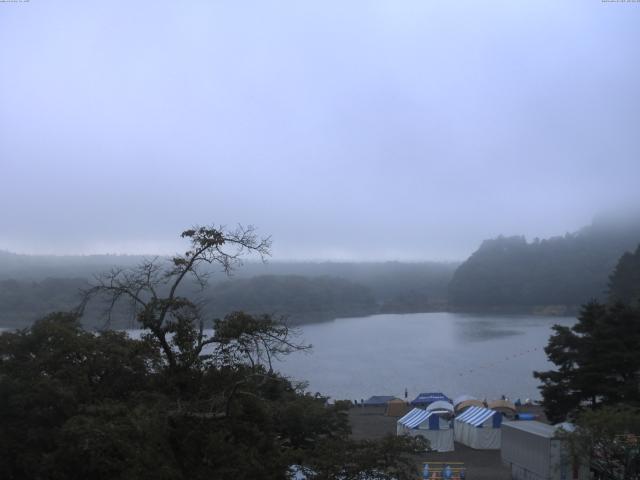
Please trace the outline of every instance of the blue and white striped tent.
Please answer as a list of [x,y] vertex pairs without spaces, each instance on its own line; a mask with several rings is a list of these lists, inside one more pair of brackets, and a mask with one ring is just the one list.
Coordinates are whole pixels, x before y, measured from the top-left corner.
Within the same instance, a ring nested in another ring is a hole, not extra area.
[[501,433],[502,413],[482,407],[471,406],[455,419],[454,426],[454,436],[456,441],[475,449],[500,449],[501,443]]
[[397,435],[422,436],[430,442],[430,449],[443,452],[449,451],[453,451],[454,447],[453,440],[453,430],[451,421],[443,417],[440,412],[423,410],[416,407],[397,421]]

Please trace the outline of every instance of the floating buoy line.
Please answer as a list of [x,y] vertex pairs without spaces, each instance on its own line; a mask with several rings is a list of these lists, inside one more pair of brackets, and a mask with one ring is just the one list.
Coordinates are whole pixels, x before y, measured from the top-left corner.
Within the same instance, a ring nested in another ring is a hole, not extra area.
[[479,365],[474,368],[468,370],[460,371],[457,375],[462,376],[472,374],[478,370],[485,370],[490,369],[510,361],[516,358],[521,357],[528,354],[536,352],[544,349],[536,347],[529,349],[525,350],[515,353],[504,358],[504,360],[496,360],[490,363]]

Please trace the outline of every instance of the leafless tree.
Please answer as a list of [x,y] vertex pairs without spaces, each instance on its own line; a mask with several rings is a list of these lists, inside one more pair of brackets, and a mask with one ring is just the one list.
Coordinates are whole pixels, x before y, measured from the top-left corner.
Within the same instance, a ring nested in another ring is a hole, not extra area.
[[[259,237],[252,226],[227,229],[222,226],[197,226],[183,232],[181,237],[188,240],[190,244],[186,252],[167,259],[146,259],[136,267],[128,269],[118,268],[97,276],[93,285],[84,291],[80,310],[82,314],[87,303],[96,297],[107,298],[107,324],[116,305],[121,302],[129,302],[142,328],[149,330],[153,338],[157,341],[170,368],[189,367],[199,360],[205,346],[217,342],[215,337],[204,334],[204,320],[199,307],[191,300],[179,294],[181,285],[189,278],[195,280],[201,288],[205,288],[211,270],[202,268],[208,265],[218,265],[226,274],[230,274],[246,255],[257,254],[263,261],[270,255],[271,237]],[[268,337],[261,337],[262,346],[270,349],[269,356],[283,348],[292,348],[293,344],[288,347],[280,347],[275,339],[280,336],[280,340],[287,344],[288,330],[274,332],[273,343],[269,344]],[[266,354],[261,349],[258,356]]]

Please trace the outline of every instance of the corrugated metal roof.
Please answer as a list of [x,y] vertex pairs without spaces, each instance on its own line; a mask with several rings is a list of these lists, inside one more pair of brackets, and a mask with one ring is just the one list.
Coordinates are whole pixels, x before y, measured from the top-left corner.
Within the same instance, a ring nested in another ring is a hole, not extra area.
[[509,421],[502,424],[503,428],[513,428],[519,430],[545,438],[552,438],[556,436],[557,428],[551,425],[546,424],[536,421]]

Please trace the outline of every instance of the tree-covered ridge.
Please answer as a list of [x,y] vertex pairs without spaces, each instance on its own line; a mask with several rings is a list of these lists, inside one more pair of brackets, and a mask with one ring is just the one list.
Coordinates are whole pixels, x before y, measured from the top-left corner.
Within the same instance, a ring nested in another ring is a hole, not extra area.
[[[340,278],[330,277],[307,277],[288,275],[276,275],[236,279],[213,284],[201,291],[191,285],[181,290],[183,294],[197,298],[202,305],[202,309],[211,317],[223,318],[228,312],[242,310],[256,314],[265,312],[287,318],[289,322],[298,323],[327,320],[342,317],[367,315],[379,312],[379,306],[370,289]],[[0,281],[0,327],[26,326],[50,312],[74,310],[81,301],[80,291],[89,285],[88,280],[56,278],[38,282],[10,280]],[[117,308],[112,313],[112,327],[131,328],[133,319],[125,308]],[[86,326],[98,328],[101,324],[100,313],[107,305],[93,305],[83,319]]]
[[479,249],[457,269],[449,286],[449,299],[453,308],[487,308],[498,307],[529,308],[538,306],[557,305],[575,307],[590,299],[606,299],[608,277],[621,255],[636,246],[640,240],[640,221],[622,225],[599,221],[573,234],[528,242],[523,236],[501,237],[483,242]]
[[[197,285],[187,284],[182,287],[183,294],[202,300],[203,307],[210,315],[222,317],[231,310],[242,310],[258,313],[267,312],[286,317],[293,323],[305,323],[342,317],[367,315],[382,312],[418,312],[445,308],[446,289],[457,264],[431,262],[415,263],[383,262],[379,263],[287,262],[270,262],[266,265],[256,262],[246,262],[229,280],[220,270],[207,265],[203,266],[210,283],[203,291]],[[111,256],[77,257],[34,257],[0,252],[0,327],[24,327],[52,311],[65,311],[75,308],[80,300],[79,293],[97,273],[114,268],[130,268],[145,262],[145,257]],[[113,325],[123,328],[132,327],[132,317],[121,310],[114,312]],[[100,326],[97,320],[101,307],[93,305],[93,310],[82,319],[86,326]]]
[[350,316],[360,316],[376,313],[378,308],[371,290],[361,285],[337,277],[306,277],[294,275],[269,275],[221,282],[206,292],[205,303],[214,315],[220,316],[229,311],[243,310],[252,313],[267,312],[276,315],[290,316],[297,324],[305,321],[322,320]]
[[626,252],[620,259],[615,269],[610,277],[609,286],[609,293],[610,301],[615,302],[622,302],[628,304],[640,306],[640,243],[634,252]]

